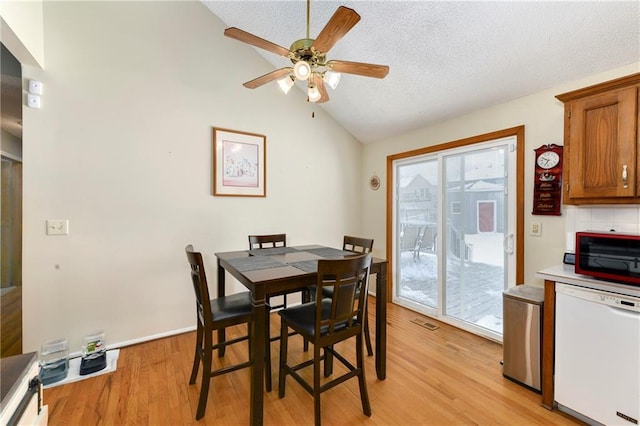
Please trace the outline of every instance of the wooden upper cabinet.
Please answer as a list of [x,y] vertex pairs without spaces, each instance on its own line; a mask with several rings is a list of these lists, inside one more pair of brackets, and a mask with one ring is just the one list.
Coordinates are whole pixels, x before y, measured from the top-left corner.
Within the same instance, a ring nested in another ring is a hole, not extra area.
[[569,159],[570,178],[568,181],[570,198],[616,197],[636,197],[635,171],[636,165],[636,154],[635,109],[637,96],[635,87],[621,90],[572,102],[569,108],[570,114],[569,138],[571,147]]
[[564,171],[564,180],[563,203],[568,204],[640,203],[640,157],[638,125],[640,118],[640,73],[557,96],[565,104]]

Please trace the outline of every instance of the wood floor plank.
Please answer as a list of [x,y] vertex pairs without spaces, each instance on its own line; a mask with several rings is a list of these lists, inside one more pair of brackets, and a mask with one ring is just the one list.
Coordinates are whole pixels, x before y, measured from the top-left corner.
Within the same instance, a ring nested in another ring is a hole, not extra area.
[[[376,379],[374,357],[367,357],[365,368],[373,415],[369,418],[362,413],[357,380],[349,380],[322,395],[323,425],[454,425],[467,424],[490,425],[573,425],[582,423],[558,411],[549,411],[542,407],[540,395],[502,377],[502,345],[430,319],[440,327],[433,332],[410,321],[420,315],[395,305],[388,305],[388,340],[387,379],[383,381]],[[188,386],[196,334],[192,332],[121,349],[116,372],[45,390],[44,403],[49,405],[49,425],[245,425],[249,423],[249,403],[250,371],[246,369],[212,379],[205,418],[196,423],[195,416],[201,382],[200,376],[194,386]],[[272,359],[274,391],[265,394],[265,408],[264,417],[266,425],[313,425],[313,399],[291,378],[287,379],[285,399],[278,399],[277,387],[278,343],[273,342]],[[241,344],[228,349],[224,358],[214,357],[214,366],[226,365],[247,359],[247,345]],[[300,338],[292,337],[289,346],[289,358],[295,361],[310,358],[311,352],[303,352]],[[337,347],[350,359],[354,359],[353,343],[345,342]],[[279,318],[275,314],[271,320],[272,336],[279,331]],[[229,329],[228,334],[233,337],[246,332],[246,327]],[[375,305],[373,298],[370,302],[371,325],[374,325]],[[304,372],[305,377],[310,377],[310,372]],[[340,371],[336,362],[336,374]]]

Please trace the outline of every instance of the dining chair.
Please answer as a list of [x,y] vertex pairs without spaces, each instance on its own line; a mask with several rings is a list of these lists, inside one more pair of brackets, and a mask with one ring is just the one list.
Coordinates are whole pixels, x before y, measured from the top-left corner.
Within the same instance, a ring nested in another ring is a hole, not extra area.
[[[260,249],[266,249],[266,250],[274,248],[286,247],[286,234],[271,234],[267,235],[248,235],[249,243],[249,250]],[[281,304],[277,304],[275,305],[271,303],[271,297],[268,298],[267,302],[270,311],[281,309],[287,307],[287,293],[278,295],[277,293],[273,296],[281,296],[283,301]],[[308,292],[310,290],[306,289],[302,291],[301,299],[303,303],[309,301],[310,299]],[[281,340],[279,336],[269,338],[270,341],[276,341]],[[308,351],[308,343],[305,339],[304,344],[304,350]],[[268,317],[267,326],[268,324],[267,330],[271,330],[269,326],[270,322]],[[296,334],[292,332],[291,335]]]
[[[249,235],[249,250],[260,249],[268,249],[273,248],[286,247],[286,234],[272,234],[268,235]],[[271,311],[287,307],[287,294],[276,295],[274,296],[283,296],[283,303],[276,305],[269,304]],[[271,297],[269,299],[270,302]]]
[[[343,241],[343,250],[362,254],[371,253],[373,247],[374,241],[373,239],[363,238],[351,236],[344,236]],[[373,352],[369,326],[368,314],[365,311],[364,322],[364,329],[366,346],[368,356],[373,356]],[[329,287],[325,287],[323,290],[323,296],[329,298],[333,297],[333,288]]]
[[[279,398],[285,397],[286,376],[291,375],[314,399],[314,421],[317,426],[321,425],[321,414],[320,397],[322,393],[353,377],[358,377],[363,413],[371,417],[371,410],[365,378],[363,346],[363,322],[365,317],[371,260],[371,254],[363,254],[358,256],[341,259],[318,259],[318,269],[315,301],[281,310],[277,313],[281,316],[281,341],[279,369]],[[288,332],[289,327],[313,344],[313,357],[296,365],[287,364]],[[320,361],[325,361],[325,377],[327,377],[327,363],[330,356],[338,360],[346,367],[347,372],[321,384]],[[356,366],[335,350],[335,344],[355,337],[356,351]],[[306,381],[298,371],[313,365],[313,385]],[[333,288],[333,297],[330,299],[322,297],[324,288]]]
[[[208,397],[208,392],[211,378],[238,370],[252,365],[251,360],[244,362],[212,370],[212,359],[214,350],[248,340],[250,354],[252,341],[250,335],[253,318],[250,292],[247,291],[227,296],[210,299],[204,264],[201,253],[194,250],[192,245],[187,245],[185,250],[190,268],[190,272],[196,299],[197,328],[194,360],[189,385],[195,384],[200,364],[202,364],[202,380],[199,400],[196,415],[196,420],[201,419],[205,413]],[[247,323],[247,334],[237,338],[223,341],[213,344],[213,332],[228,327]],[[268,347],[266,351],[265,370],[267,392],[271,390],[271,374],[270,351]]]

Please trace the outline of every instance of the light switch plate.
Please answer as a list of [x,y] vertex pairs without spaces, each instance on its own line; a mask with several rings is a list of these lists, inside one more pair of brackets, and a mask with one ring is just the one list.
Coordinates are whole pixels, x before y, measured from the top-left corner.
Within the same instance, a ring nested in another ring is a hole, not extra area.
[[69,220],[46,220],[46,235],[69,235]]
[[531,225],[531,230],[530,234],[533,236],[541,236],[541,226],[542,226],[540,222],[532,222]]
[[27,105],[32,108],[40,109],[41,107],[41,99],[39,95],[29,94],[27,96]]
[[42,93],[42,84],[40,81],[34,80],[29,80],[28,87],[29,87],[28,91],[32,94],[41,95]]

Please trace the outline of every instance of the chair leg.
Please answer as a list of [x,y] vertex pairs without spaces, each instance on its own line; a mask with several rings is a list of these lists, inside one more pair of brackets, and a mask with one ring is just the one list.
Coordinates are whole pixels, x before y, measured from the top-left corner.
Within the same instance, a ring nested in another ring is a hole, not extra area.
[[[302,291],[302,303],[309,303],[311,300],[311,295],[309,290],[307,289],[306,289]],[[303,338],[303,352],[307,352],[309,348],[309,342],[307,339]]]
[[192,385],[195,383],[201,359],[200,358],[200,354],[202,350],[203,330],[202,325],[198,321],[197,329],[197,333],[196,344],[194,354],[194,360],[190,379],[189,384]]
[[288,328],[285,323],[281,320],[280,350],[279,373],[279,398],[283,398],[285,395],[286,373],[287,350],[288,348]]
[[365,312],[364,319],[364,329],[365,339],[367,350],[368,357],[369,356],[373,356],[373,352],[371,338],[369,326],[369,323],[368,312]]
[[270,311],[267,307],[266,312],[266,327],[267,329],[265,355],[265,383],[266,391],[269,392],[272,390],[272,380],[271,357],[271,350],[270,327]]
[[[321,426],[321,403],[320,399],[321,395],[320,388],[320,377],[321,373],[320,358],[320,352],[322,349],[318,345],[314,345],[314,383],[313,387],[314,409],[314,420],[315,426]],[[325,350],[325,355],[327,352]]]
[[364,414],[370,417],[372,413],[371,410],[367,387],[366,383],[364,365],[364,359],[362,347],[362,336],[358,335],[356,338],[356,346],[357,367],[359,370],[358,378],[362,405]]
[[[324,377],[329,377],[333,372],[333,355],[330,351],[325,348],[324,349]],[[331,345],[330,348],[333,349],[333,345]]]
[[201,388],[198,406],[196,416],[196,420],[200,420],[204,416],[206,408],[212,368],[212,352],[210,349],[212,345],[212,332],[204,329],[204,349],[210,348],[204,351],[203,362],[203,368]]
[[[226,341],[226,332],[225,328],[220,328],[222,329],[218,329],[218,343],[221,343]],[[218,352],[218,357],[223,357],[225,354],[226,349],[226,345],[223,345],[219,347]]]

